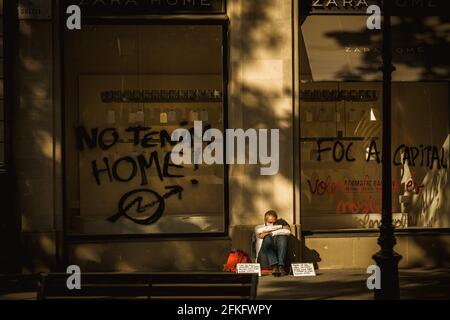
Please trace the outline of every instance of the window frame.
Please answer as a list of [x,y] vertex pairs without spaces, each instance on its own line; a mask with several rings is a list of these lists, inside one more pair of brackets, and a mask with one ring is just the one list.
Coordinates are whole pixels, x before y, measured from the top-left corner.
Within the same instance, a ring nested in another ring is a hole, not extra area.
[[0,167],[0,200],[2,204],[2,209],[0,215],[2,222],[0,225],[0,239],[5,245],[0,247],[3,249],[4,253],[0,259],[0,271],[9,273],[20,272],[20,254],[21,250],[20,245],[21,218],[17,209],[15,201],[15,195],[17,182],[14,171],[14,166],[12,154],[12,128],[13,108],[18,104],[15,92],[17,77],[14,71],[16,67],[18,53],[17,42],[17,37],[19,24],[18,19],[17,0],[3,0],[2,4],[3,32],[3,91],[4,91],[3,102],[4,137],[6,142],[2,147],[4,150],[4,162]]
[[[350,236],[360,235],[365,236],[374,236],[379,234],[379,228],[368,229],[360,228],[345,229],[341,228],[331,229],[322,229],[306,228],[304,222],[304,217],[301,200],[300,199],[299,204],[301,232],[304,236],[322,236],[326,235],[330,236],[337,235],[341,236],[347,234]],[[360,15],[360,13],[353,14],[331,13],[311,13],[307,16],[300,16],[298,27],[299,30],[298,35],[297,48],[299,63],[296,71],[299,75],[298,82],[298,86],[297,101],[299,108],[298,112],[301,112],[303,104],[300,97],[300,92],[303,86],[302,80],[307,80],[305,79],[301,79],[301,65],[302,61],[306,57],[301,57],[300,52],[301,52],[302,28],[302,24],[308,17],[324,15],[334,15],[345,16]],[[450,228],[437,228],[415,227],[410,227],[402,229],[395,229],[395,232],[404,235],[414,234],[423,235],[450,234]],[[299,139],[294,143],[298,144],[297,148],[298,148],[294,156],[297,158],[298,168],[298,173],[296,179],[299,179],[299,184],[303,184],[301,153],[302,148],[301,144],[302,130],[301,119],[299,116],[296,121],[298,126],[298,135]],[[448,85],[449,102],[450,100],[450,80],[432,80],[406,81],[396,80],[391,83],[400,82],[410,83],[419,82],[440,82],[449,84]],[[329,79],[316,81],[316,83],[332,82],[341,83],[363,82],[370,83],[383,83],[380,81],[354,81],[356,80],[338,81]],[[448,124],[450,129],[450,117],[449,115]]]
[[[229,234],[229,165],[224,163],[224,181],[223,194],[224,198],[223,215],[223,224],[224,228],[223,232],[183,233],[131,234],[70,234],[68,222],[70,217],[67,198],[67,191],[66,148],[65,143],[67,134],[66,129],[65,98],[65,53],[64,42],[66,32],[77,32],[75,31],[66,31],[65,19],[60,19],[61,36],[60,41],[61,72],[62,110],[61,114],[62,128],[62,143],[63,183],[63,206],[64,236],[66,243],[72,243],[129,241],[138,240],[193,240],[208,239],[213,240],[230,239]],[[83,19],[82,25],[177,25],[217,25],[222,27],[222,41],[223,53],[222,57],[223,101],[223,127],[225,131],[228,127],[228,94],[229,72],[229,18],[224,14],[218,14],[214,15],[166,15],[111,17],[89,17]],[[65,18],[65,12],[62,11],[60,16]],[[225,152],[226,140],[223,147]]]
[[0,147],[2,150],[4,161],[0,161],[0,174],[8,174],[11,162],[10,147],[11,149],[10,128],[9,123],[11,122],[10,116],[11,112],[10,107],[12,99],[11,100],[12,88],[12,79],[13,75],[10,61],[13,55],[12,51],[14,47],[12,33],[13,26],[10,31],[12,24],[10,20],[15,19],[12,16],[11,7],[7,6],[7,1],[3,1],[2,16],[2,28],[3,30],[1,36],[2,41],[3,53],[0,58],[2,64],[3,74],[0,78],[2,79],[2,87],[3,95],[0,100],[3,104],[3,110],[1,110],[2,114],[0,118],[0,128],[3,132],[0,134],[3,136],[0,140]]
[[[366,235],[368,236],[379,233],[379,228],[373,228],[369,229],[361,228],[340,228],[332,229],[334,228],[322,229],[306,228],[304,222],[304,214],[300,204],[300,223],[302,227],[301,233],[306,236],[322,235],[345,234],[353,234]],[[438,228],[416,227],[409,227],[401,229],[396,228],[395,233],[406,234],[450,234],[450,228]],[[300,184],[303,183],[302,177],[301,144],[301,117],[298,118],[299,128],[299,134],[300,138],[298,142],[299,144],[299,153],[297,154],[299,166],[299,178]],[[450,104],[450,81],[438,80],[423,80],[421,81],[392,81],[392,83],[447,83],[448,88],[449,102]],[[358,81],[333,81],[318,81],[314,83],[361,83]],[[302,105],[301,98],[299,93],[298,98],[299,107],[301,111]],[[363,81],[366,83],[382,83],[378,81]],[[448,127],[450,131],[450,113],[449,111]],[[302,83],[299,84],[299,91],[302,87]],[[380,170],[382,165],[380,162]]]

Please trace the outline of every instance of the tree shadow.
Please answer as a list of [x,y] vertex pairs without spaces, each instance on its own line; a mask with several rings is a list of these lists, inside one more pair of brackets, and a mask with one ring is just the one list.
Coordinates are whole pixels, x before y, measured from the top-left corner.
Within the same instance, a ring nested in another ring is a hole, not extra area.
[[[450,29],[448,25],[450,18],[444,16],[420,17],[392,16],[392,64],[404,72],[408,78],[408,72],[414,72],[416,81],[423,80],[448,81],[450,77],[450,63],[448,59],[450,55]],[[343,31],[327,32],[325,36],[335,40],[341,47],[358,48],[369,48],[370,52],[360,53],[361,65],[351,70],[344,67],[333,76],[337,79],[343,79],[349,81],[362,81],[369,75],[380,75],[382,44],[383,39],[379,31],[372,31],[363,26],[359,31]],[[402,79],[400,74],[399,80],[412,80],[410,79]],[[395,71],[392,77],[396,77]]]
[[[341,300],[372,300],[374,293],[367,288],[367,275],[363,269],[359,269],[354,271],[326,270],[322,274],[315,277],[301,278],[288,277],[280,278],[274,278],[268,277],[261,280],[259,286],[258,299],[265,300],[265,299],[320,300],[336,299]],[[450,275],[448,270],[432,269],[434,270],[401,270],[399,277],[401,299],[407,300],[411,299],[432,300],[448,300],[448,289],[450,285]]]

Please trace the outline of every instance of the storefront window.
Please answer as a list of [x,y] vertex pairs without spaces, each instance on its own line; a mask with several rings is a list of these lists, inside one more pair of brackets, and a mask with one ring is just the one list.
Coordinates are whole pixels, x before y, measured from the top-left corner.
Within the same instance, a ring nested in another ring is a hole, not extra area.
[[[366,30],[366,16],[314,15],[306,18],[301,27],[300,50],[300,68],[301,186],[301,216],[303,228],[307,230],[374,229],[379,227],[381,219],[382,178],[381,174],[382,128],[382,75],[380,71],[382,48],[382,38],[379,32]],[[393,17],[393,60],[396,70],[393,74],[392,95],[392,208],[394,224],[397,228],[448,228],[450,224],[450,187],[448,183],[449,137],[449,114],[448,53],[448,23],[437,18],[412,19]]]
[[381,147],[381,109],[382,95],[380,83],[310,82],[301,85],[301,158],[302,191],[301,195],[302,223],[315,229],[342,229],[359,227],[360,221],[367,215],[380,212],[381,201],[381,167],[379,163]]
[[450,186],[448,181],[449,173],[449,84],[445,82],[399,82],[393,84],[393,96],[392,115],[393,119],[392,138],[392,164],[392,172],[394,181],[393,192],[393,200],[397,202],[396,212],[400,212],[404,222],[404,227],[415,227],[446,228],[450,227]]
[[450,48],[450,20],[444,17],[434,16],[421,17],[405,16],[392,17],[393,59],[396,70],[393,74],[393,89],[392,112],[393,177],[397,182],[398,187],[393,189],[393,199],[398,202],[397,212],[401,212],[406,227],[435,228],[450,228],[450,186],[448,181],[449,175],[449,112]]
[[191,24],[153,25],[84,25],[81,31],[65,33],[65,93],[67,160],[67,197],[69,233],[90,235],[223,233],[225,229],[225,198],[226,178],[224,165],[193,165],[175,166],[170,159],[171,142],[170,135],[176,128],[193,129],[193,121],[203,121],[204,130],[210,127],[223,131],[226,113],[224,107],[224,26],[220,24],[200,25]]

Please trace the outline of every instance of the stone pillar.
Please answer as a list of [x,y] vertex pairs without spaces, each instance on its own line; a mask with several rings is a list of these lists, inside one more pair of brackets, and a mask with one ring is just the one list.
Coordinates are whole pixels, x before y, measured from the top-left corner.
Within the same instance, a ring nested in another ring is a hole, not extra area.
[[228,14],[230,18],[230,77],[229,128],[280,129],[280,164],[278,174],[271,176],[260,176],[260,165],[230,165],[230,230],[233,240],[233,246],[250,252],[251,234],[254,226],[263,222],[263,214],[270,209],[276,210],[280,216],[292,224],[294,217],[293,136],[292,128],[294,103],[293,94],[293,65],[292,6],[291,1],[281,0],[228,0]]
[[[13,118],[13,158],[17,179],[17,207],[21,222],[23,272],[36,272],[56,268],[59,237],[62,227],[61,157],[59,131],[61,118],[55,98],[58,94],[54,90],[55,63],[53,33],[54,27],[52,19],[45,19],[30,17],[19,21],[18,46],[18,54],[16,67],[18,104],[14,109]],[[51,0],[46,0],[50,6]]]

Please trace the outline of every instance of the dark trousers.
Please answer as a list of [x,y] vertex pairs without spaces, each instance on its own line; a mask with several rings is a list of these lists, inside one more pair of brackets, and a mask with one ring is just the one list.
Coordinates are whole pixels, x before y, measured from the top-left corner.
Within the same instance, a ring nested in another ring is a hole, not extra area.
[[266,236],[263,241],[261,248],[258,255],[258,263],[260,263],[262,269],[271,269],[275,265],[285,266],[286,258],[289,236],[281,235],[279,236]]

